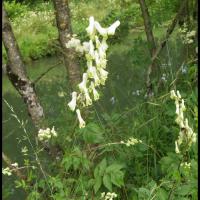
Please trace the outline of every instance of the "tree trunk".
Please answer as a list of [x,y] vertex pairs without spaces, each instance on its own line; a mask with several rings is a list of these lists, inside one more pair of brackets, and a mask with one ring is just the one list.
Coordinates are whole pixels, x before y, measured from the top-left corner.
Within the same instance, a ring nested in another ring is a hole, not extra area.
[[152,28],[151,22],[147,6],[146,5],[145,0],[139,0],[140,6],[141,9],[144,22],[145,30],[147,38],[148,43],[151,56],[151,57],[153,56],[156,49],[155,39],[154,38]]
[[150,78],[152,71],[154,67],[154,62],[155,64],[156,60],[164,47],[165,47],[166,43],[167,42],[175,27],[177,23],[181,17],[181,15],[184,11],[187,1],[188,0],[184,0],[183,3],[182,1],[179,9],[178,12],[175,17],[172,21],[172,22],[169,26],[166,32],[166,33],[165,37],[160,44],[153,55],[151,61],[151,63],[148,68],[147,73],[146,85],[147,87],[147,93],[148,95],[150,90],[151,92],[152,88],[152,83]]
[[36,95],[34,87],[32,83],[27,76],[25,70],[24,64],[21,57],[20,53],[19,48],[12,30],[6,11],[5,12],[4,7],[3,5],[2,12],[2,17],[3,15],[2,24],[2,35],[3,43],[5,47],[7,54],[8,60],[7,69],[7,74],[9,78],[13,85],[22,97],[24,101],[28,108],[28,112],[35,126],[38,128],[42,126],[42,122],[44,117],[43,109],[39,102],[37,95]]
[[68,0],[53,0],[56,18],[57,28],[58,28],[60,44],[62,48],[64,56],[65,65],[67,69],[70,84],[73,90],[74,89],[75,89],[77,85],[81,80],[80,72],[80,68],[76,61],[76,59],[75,52],[71,49],[66,48],[66,44],[70,39],[69,35],[70,36],[72,35],[72,31],[70,19],[70,13],[68,2]]

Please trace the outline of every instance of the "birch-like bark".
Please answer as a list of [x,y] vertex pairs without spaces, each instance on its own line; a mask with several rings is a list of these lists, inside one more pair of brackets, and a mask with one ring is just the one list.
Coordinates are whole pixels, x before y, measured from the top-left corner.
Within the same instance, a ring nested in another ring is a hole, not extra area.
[[80,68],[76,60],[75,52],[71,49],[66,48],[66,44],[70,39],[71,34],[72,36],[72,31],[70,17],[70,11],[69,7],[68,0],[53,0],[56,18],[57,28],[58,28],[60,45],[61,45],[63,52],[65,64],[68,74],[70,84],[73,90],[74,89],[75,89],[78,83],[81,81]]
[[40,104],[33,85],[32,83],[27,76],[25,71],[25,67],[20,54],[19,48],[12,30],[12,28],[6,12],[3,5],[2,12],[2,37],[4,46],[6,50],[8,61],[7,68],[6,66],[7,74],[7,75],[13,85],[22,97],[24,101],[28,108],[28,112],[34,124],[37,128],[41,127],[43,122],[44,114],[42,106]]

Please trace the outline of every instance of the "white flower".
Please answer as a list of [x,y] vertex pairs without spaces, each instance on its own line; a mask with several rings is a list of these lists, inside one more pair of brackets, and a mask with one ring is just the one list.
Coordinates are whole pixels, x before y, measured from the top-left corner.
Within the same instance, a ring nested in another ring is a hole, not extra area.
[[75,110],[76,104],[77,92],[73,91],[75,92],[72,92],[72,99],[68,104],[69,108],[73,111]]
[[101,43],[101,47],[105,52],[108,48],[108,46],[106,42],[106,38],[103,38]]
[[95,36],[96,48],[99,48],[101,44],[98,37],[99,36]]
[[90,40],[89,43],[89,54],[92,59],[96,58],[95,57],[95,55],[94,46],[92,40]]
[[114,96],[112,97],[111,98],[110,100],[113,106],[115,103],[115,97]]
[[12,175],[11,170],[9,167],[5,167],[7,168],[2,168],[2,174],[10,176]]
[[79,121],[79,128],[84,128],[85,126],[85,122],[82,118],[80,112],[80,110],[78,109],[76,109],[77,116]]
[[175,141],[175,151],[177,154],[180,153],[178,146],[177,141]]
[[64,93],[65,92],[61,91],[59,92],[58,93],[59,98],[60,97],[64,97]]
[[180,108],[183,113],[186,109],[186,108],[184,104],[184,99],[181,100]]
[[100,35],[105,36],[107,36],[107,29],[106,28],[102,28],[100,24],[98,24],[100,23],[95,21],[95,27],[97,31],[98,31]]
[[97,68],[100,66],[100,60],[99,55],[97,51],[95,51],[94,54],[95,61]]
[[88,106],[92,104],[92,100],[89,95],[88,90],[86,87],[84,90],[84,93],[86,101],[85,105]]
[[176,95],[174,90],[171,90],[170,93],[171,94],[170,97],[172,99],[176,99]]
[[82,81],[78,86],[81,92],[82,90],[84,93],[86,86],[88,77],[87,73],[83,73],[83,80]]
[[177,89],[177,96],[180,100],[181,98],[181,96],[179,91]]
[[72,39],[68,41],[66,45],[67,48],[74,48],[81,45],[80,40],[75,38],[70,38]]
[[39,141],[43,141],[44,140],[45,141],[51,138],[51,132],[50,128],[46,128],[48,129],[40,129],[38,133],[38,137]]
[[54,128],[54,126],[53,126],[51,131],[52,135],[52,136],[57,137],[57,133]]
[[86,30],[90,37],[91,36],[92,37],[93,36],[95,32],[95,28],[94,23],[95,23],[94,18],[92,15],[89,19],[89,25],[86,29]]
[[112,24],[108,29],[108,35],[114,35],[115,33],[116,28],[120,25],[120,21],[118,20]]
[[105,83],[106,78],[107,80],[108,72],[107,71],[101,68],[99,68],[98,71],[100,75],[100,80],[102,85],[106,84]]
[[88,53],[90,49],[90,43],[88,42],[83,42],[83,47],[84,51]]
[[94,83],[95,82],[91,82],[90,89],[91,91],[92,89],[94,100],[95,101],[99,99],[99,94],[95,88]]
[[101,45],[98,50],[99,58],[101,59],[105,59],[106,58],[106,54],[104,49]]
[[94,82],[95,86],[101,85],[100,84],[100,80],[97,74],[96,68],[92,66],[93,67],[89,67],[87,71],[89,77],[94,79]]
[[[87,61],[87,66],[88,68],[92,67],[92,62],[93,64],[92,60],[88,60],[90,61]],[[88,75],[88,77],[89,77],[89,76]]]
[[16,163],[14,163],[10,165],[16,168],[18,167],[18,163],[14,162]]
[[23,147],[22,147],[21,151],[24,155],[28,155],[27,152],[28,152],[28,148],[25,146]]

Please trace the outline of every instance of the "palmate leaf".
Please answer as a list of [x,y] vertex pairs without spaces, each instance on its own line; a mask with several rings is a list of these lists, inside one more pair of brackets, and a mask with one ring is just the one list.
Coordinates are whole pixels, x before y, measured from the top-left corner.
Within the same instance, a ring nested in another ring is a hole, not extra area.
[[88,143],[93,144],[99,143],[103,141],[103,135],[104,131],[98,124],[94,123],[90,122],[92,123],[89,123],[81,132],[83,133],[81,133],[83,136],[84,141]]
[[124,166],[120,164],[113,164],[111,165],[106,168],[106,172],[109,173],[114,172],[112,171],[117,171],[121,170]]
[[123,186],[124,184],[123,177],[124,179],[124,173],[121,171],[116,171],[116,172],[115,174],[115,170],[112,174],[111,172],[111,182],[115,185],[119,187]]
[[103,179],[103,183],[106,188],[111,192],[112,190],[112,185],[111,178],[110,174],[104,174]]
[[102,184],[102,177],[98,176],[97,176],[94,181],[94,190],[96,194],[100,188]]

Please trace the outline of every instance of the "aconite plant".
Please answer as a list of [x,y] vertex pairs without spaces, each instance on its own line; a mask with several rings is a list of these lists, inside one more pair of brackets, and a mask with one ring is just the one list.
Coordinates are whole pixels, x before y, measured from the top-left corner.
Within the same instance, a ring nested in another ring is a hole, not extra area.
[[108,76],[108,71],[106,71],[107,61],[106,56],[106,52],[108,48],[107,40],[109,36],[114,35],[116,28],[120,25],[120,21],[117,21],[107,28],[103,28],[98,22],[93,19],[95,18],[91,16],[89,19],[89,25],[86,29],[86,31],[90,39],[90,40],[82,43],[78,38],[72,37],[66,45],[67,48],[74,48],[76,52],[84,56],[85,56],[87,68],[86,72],[83,73],[82,78],[82,82],[78,84],[78,91],[73,91],[71,95],[73,99],[67,104],[72,111],[76,111],[77,117],[79,121],[79,127],[81,128],[85,127],[85,122],[81,115],[81,109],[88,106],[92,105],[93,101],[97,101],[100,97],[98,91],[98,90],[101,85],[105,85],[105,82]]

